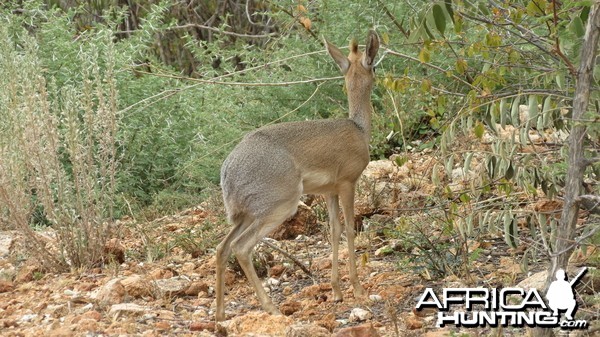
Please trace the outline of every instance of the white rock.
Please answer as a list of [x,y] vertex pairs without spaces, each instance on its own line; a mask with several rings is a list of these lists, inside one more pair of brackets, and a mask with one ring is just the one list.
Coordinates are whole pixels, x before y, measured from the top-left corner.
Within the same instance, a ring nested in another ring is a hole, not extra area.
[[375,295],[369,295],[369,299],[372,301],[377,302],[382,301],[382,296],[374,294]]
[[38,315],[36,314],[26,314],[21,317],[19,321],[24,322],[30,322],[35,319]]
[[120,278],[116,278],[109,281],[94,291],[90,293],[90,297],[97,300],[99,303],[108,304],[114,304],[121,303],[126,294],[126,292]]
[[545,282],[547,277],[548,271],[542,271],[528,277],[520,282],[517,286],[518,287],[526,289],[539,289],[543,288],[543,286]]
[[122,315],[125,314],[137,314],[137,315],[145,313],[148,309],[148,308],[132,303],[119,303],[121,304],[116,304],[112,305],[109,311],[109,315],[117,317]]
[[348,324],[350,322],[346,319],[339,319],[335,321],[339,323],[339,325],[343,326]]
[[275,278],[270,278],[267,280],[267,284],[271,286],[278,286],[280,283],[281,282],[277,279]]
[[187,273],[185,274],[189,274],[196,268],[195,263],[191,262],[185,262],[182,266],[181,268],[183,272]]
[[359,308],[353,308],[351,312],[349,318],[349,322],[360,322],[365,321],[371,318],[372,318],[372,313],[366,310]]
[[67,289],[63,291],[64,295],[72,297],[72,298],[76,298],[80,296],[80,293],[76,291],[68,289]]
[[93,309],[94,305],[92,303],[88,303],[88,304],[80,308],[78,308],[75,310],[73,311],[77,314],[82,314]]
[[161,293],[171,296],[183,293],[187,288],[191,282],[184,277],[178,276],[167,279],[160,279],[153,281],[154,284]]

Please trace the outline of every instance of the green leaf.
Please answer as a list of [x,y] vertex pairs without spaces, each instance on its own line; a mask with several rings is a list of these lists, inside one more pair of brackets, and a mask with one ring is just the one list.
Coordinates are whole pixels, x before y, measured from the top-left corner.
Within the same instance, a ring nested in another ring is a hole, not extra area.
[[423,38],[425,40],[429,39],[433,41],[434,37],[429,28],[427,24],[427,20],[428,16],[426,12],[422,12],[420,16],[419,17],[419,22],[422,28],[424,29],[422,33],[424,33]]
[[397,79],[393,81],[391,87],[394,91],[399,92],[403,92],[409,87],[410,83],[410,81],[408,77],[404,76],[402,77]]
[[550,124],[551,124],[552,120],[552,101],[551,96],[547,96],[544,101],[542,111],[543,126],[545,127]]
[[[475,214],[471,213],[467,216],[466,220],[467,228],[467,232],[468,236],[473,234],[474,222],[474,215]],[[470,259],[471,261],[476,260],[479,258],[480,249],[478,248],[473,251],[472,257],[471,255]]]
[[444,2],[446,10],[451,20],[454,22],[454,13],[452,5],[452,1],[450,0],[445,0]]
[[568,29],[573,33],[579,38],[580,38],[585,34],[585,30],[582,19],[578,16],[576,16],[571,19],[571,21],[568,26]]
[[[528,250],[526,250],[521,260],[521,268],[524,273],[527,274],[529,273],[529,257]],[[535,237],[534,235],[533,237]]]
[[519,128],[519,140],[520,144],[524,145],[528,143],[529,137],[528,132],[528,128],[526,127],[523,127]]
[[521,58],[521,54],[518,52],[514,50],[512,50],[509,54],[509,58],[510,62],[514,63],[518,63]]
[[435,25],[437,29],[443,37],[445,32],[446,26],[446,17],[444,12],[442,8],[439,4],[435,4],[432,9],[433,18],[434,18]]
[[466,71],[468,67],[468,65],[465,59],[459,58],[458,58],[456,62],[456,71],[460,74],[464,74]]
[[429,92],[431,89],[432,85],[430,80],[428,79],[423,79],[421,83],[421,90],[424,92]]
[[533,0],[531,1],[530,1],[526,8],[527,14],[531,16],[540,16],[545,15],[544,11],[542,9],[545,4],[541,3],[546,1],[534,0]]
[[408,157],[406,156],[397,156],[399,157],[395,157],[395,162],[398,167],[402,167],[408,160]]
[[491,13],[489,10],[487,2],[479,2],[478,5],[478,7],[481,13],[485,16],[489,16]]
[[509,10],[509,14],[511,21],[512,21],[517,24],[520,24],[522,21],[524,13],[524,9],[521,7],[514,7]]
[[390,38],[388,33],[387,32],[383,32],[381,35],[382,39],[382,42],[386,45],[388,45],[390,41]]
[[461,16],[457,16],[455,19],[453,16],[454,28],[455,33],[459,34],[462,32],[463,24],[463,20]]
[[547,224],[547,218],[546,214],[542,213],[536,213],[538,220],[539,225],[542,227],[542,232],[546,232],[545,228]]
[[502,128],[505,129],[508,116],[507,114],[506,107],[506,99],[501,99],[499,106],[500,122]]
[[491,104],[493,105],[488,106],[488,110],[483,119],[491,130],[497,135],[498,131],[496,125],[496,120],[494,112],[493,112],[495,103]]
[[407,42],[411,44],[418,42],[422,35],[422,28],[414,17],[409,18],[409,27],[411,27],[410,34],[410,35]]
[[492,214],[491,210],[488,210],[485,214],[483,222],[482,222],[485,227],[487,232],[491,232],[494,227],[495,227],[496,221],[498,219],[494,219],[494,214]]
[[565,89],[565,73],[559,71],[556,75],[555,80],[560,90],[561,89]]
[[432,171],[432,183],[437,187],[441,185],[441,181],[439,175],[439,165],[436,163],[433,168]]
[[495,156],[491,156],[488,160],[487,166],[488,172],[488,174],[492,179],[493,177],[494,179],[497,166],[497,160]]
[[506,170],[504,178],[507,180],[511,180],[514,176],[515,171],[513,166],[512,161],[510,161],[507,169]]
[[474,132],[476,137],[480,139],[482,139],[485,129],[483,124],[480,122],[478,120],[474,128]]
[[589,16],[589,14],[591,7],[592,4],[591,1],[586,3],[582,3],[580,4],[584,6],[579,16],[584,24],[585,23],[586,23]]
[[448,199],[453,199],[454,197],[454,192],[453,194],[452,190],[449,185],[446,185],[446,187],[444,189],[445,194]]
[[536,120],[538,116],[538,107],[537,96],[535,95],[530,95],[529,98],[529,102],[528,106],[529,110],[529,119],[532,121],[536,121]]
[[517,228],[515,219],[510,212],[505,212],[503,221],[504,229],[504,234],[505,242],[512,248],[516,248],[517,246],[516,235],[517,237]]
[[452,172],[454,168],[454,157],[451,155],[450,155],[446,163],[445,168],[447,176],[452,176]]
[[520,100],[520,96],[517,96],[513,101],[511,108],[511,121],[513,126],[519,126],[520,124],[520,117],[519,110]]
[[430,60],[430,52],[428,48],[427,47],[423,47],[420,52],[418,57],[419,59],[422,63],[428,63]]
[[474,152],[469,152],[466,156],[463,168],[463,171],[466,173],[470,171],[470,167]]
[[502,39],[500,35],[499,35],[495,32],[492,31],[487,34],[486,35],[485,39],[486,43],[487,46],[492,47],[499,47],[502,43]]

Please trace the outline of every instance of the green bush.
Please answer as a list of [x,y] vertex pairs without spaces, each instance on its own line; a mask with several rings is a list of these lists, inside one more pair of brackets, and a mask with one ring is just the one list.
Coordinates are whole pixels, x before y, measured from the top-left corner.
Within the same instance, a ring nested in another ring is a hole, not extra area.
[[[383,16],[382,8],[365,4],[348,4],[340,0],[309,4],[304,13],[284,0],[256,4],[253,19],[265,25],[262,30],[246,23],[234,25],[235,21],[247,18],[229,7],[224,16],[217,18],[210,31],[184,27],[195,20],[182,10],[179,3],[149,1],[132,4],[132,8],[112,6],[114,2],[52,1],[33,0],[0,5],[0,20],[2,56],[0,86],[8,89],[0,93],[0,120],[2,163],[0,217],[24,230],[33,224],[62,230],[59,239],[64,245],[54,252],[42,251],[59,267],[99,263],[103,259],[101,247],[107,237],[113,235],[108,229],[109,222],[126,214],[158,216],[197,204],[218,191],[219,169],[224,158],[246,132],[274,122],[323,118],[344,118],[348,111],[342,80],[314,81],[319,78],[339,76],[339,71],[323,50],[321,35],[343,48],[354,35],[362,42],[368,28],[376,27],[383,33],[387,29],[378,23]],[[386,139],[390,130],[398,131],[384,92],[377,87],[374,94],[375,113],[372,152],[374,158],[386,157],[399,145],[398,137]],[[313,23],[310,31],[298,23],[300,15],[309,18]],[[26,126],[33,123],[37,126],[37,138],[26,132]],[[198,5],[208,10],[215,10],[215,0]],[[383,60],[384,73],[392,69],[388,60]],[[237,37],[228,33],[262,36],[266,37]],[[400,5],[390,5],[390,10],[397,10]],[[47,247],[37,240],[38,247]]]

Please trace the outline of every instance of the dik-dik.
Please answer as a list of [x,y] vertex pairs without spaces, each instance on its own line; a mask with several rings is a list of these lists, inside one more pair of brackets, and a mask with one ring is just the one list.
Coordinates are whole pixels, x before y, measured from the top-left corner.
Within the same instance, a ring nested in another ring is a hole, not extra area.
[[362,172],[369,162],[369,144],[371,128],[371,94],[374,81],[374,60],[379,48],[379,38],[373,30],[368,34],[365,52],[360,51],[355,40],[350,43],[350,53],[346,58],[337,47],[325,41],[326,49],[344,75],[349,105],[349,119],[318,120],[282,123],[260,128],[246,135],[225,160],[221,169],[221,184],[227,216],[233,228],[217,248],[216,259],[216,317],[217,321],[225,319],[224,296],[224,275],[228,258],[233,253],[256,292],[263,309],[271,314],[281,314],[263,288],[253,265],[251,255],[256,244],[297,211],[298,202],[302,194],[320,194],[325,196],[330,224],[333,256],[331,281],[334,301],[342,301],[338,270],[338,248],[342,229],[338,216],[341,201],[349,252],[349,274],[355,297],[362,297],[366,294],[358,280],[354,252],[354,204],[355,186]]

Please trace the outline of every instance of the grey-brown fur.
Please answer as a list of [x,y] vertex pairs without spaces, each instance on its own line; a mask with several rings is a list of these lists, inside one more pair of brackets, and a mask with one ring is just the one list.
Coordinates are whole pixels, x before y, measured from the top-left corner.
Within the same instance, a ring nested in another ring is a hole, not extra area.
[[325,41],[327,50],[345,76],[349,105],[349,118],[282,123],[260,128],[246,135],[224,161],[221,171],[221,183],[227,216],[233,228],[217,248],[217,278],[216,291],[217,305],[216,320],[225,320],[224,301],[224,274],[228,256],[233,252],[255,290],[263,309],[272,314],[279,314],[263,288],[251,262],[251,254],[255,244],[295,213],[301,194],[323,194],[326,199],[331,228],[333,257],[332,272],[332,285],[335,301],[342,301],[338,271],[338,248],[342,229],[338,217],[340,202],[344,216],[349,248],[349,273],[355,296],[364,296],[365,292],[358,281],[354,251],[354,193],[356,182],[369,161],[369,144],[372,110],[370,97],[374,80],[373,67],[374,59],[379,47],[379,40],[375,32],[369,31],[365,55],[359,51],[356,42],[351,43],[350,54],[346,57],[334,46]]

